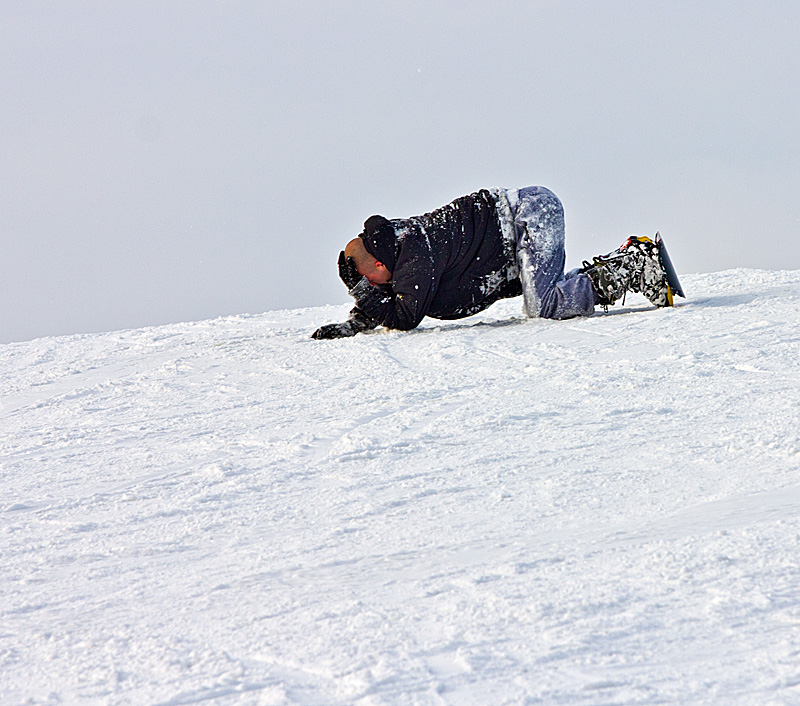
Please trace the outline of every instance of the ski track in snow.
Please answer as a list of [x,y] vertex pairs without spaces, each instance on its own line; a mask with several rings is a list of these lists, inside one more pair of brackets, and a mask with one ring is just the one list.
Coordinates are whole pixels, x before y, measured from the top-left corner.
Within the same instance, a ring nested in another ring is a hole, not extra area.
[[318,324],[344,318],[348,305],[287,311],[112,333],[44,339],[0,346],[0,704],[359,704],[800,704],[800,272],[733,271],[681,277],[689,296],[674,309],[654,310],[642,298],[586,319],[555,322],[521,318],[521,299],[500,302],[483,314],[457,322],[428,321],[411,333],[380,331],[341,341],[315,342],[308,337]]

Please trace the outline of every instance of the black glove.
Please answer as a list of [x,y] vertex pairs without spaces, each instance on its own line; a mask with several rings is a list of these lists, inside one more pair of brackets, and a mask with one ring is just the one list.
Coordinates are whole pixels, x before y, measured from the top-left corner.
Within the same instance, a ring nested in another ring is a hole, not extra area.
[[353,289],[360,280],[362,276],[358,272],[354,259],[351,257],[345,257],[344,251],[341,251],[339,256],[338,263],[339,276],[349,291]]
[[323,325],[312,334],[312,338],[318,340],[334,339],[355,336],[357,332],[348,321],[343,323]]
[[379,321],[370,318],[356,307],[350,311],[347,323],[349,323],[357,333],[364,331],[371,330],[375,328],[379,325]]
[[331,339],[349,337],[353,336],[360,332],[375,329],[379,324],[379,322],[368,317],[357,308],[353,308],[350,313],[347,321],[339,324],[328,324],[321,327],[312,334],[312,338],[319,340]]

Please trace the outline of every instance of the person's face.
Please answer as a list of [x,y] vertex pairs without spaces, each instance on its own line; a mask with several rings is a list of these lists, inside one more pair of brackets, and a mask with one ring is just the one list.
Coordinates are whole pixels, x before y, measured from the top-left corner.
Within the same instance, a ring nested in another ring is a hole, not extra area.
[[374,286],[382,284],[386,284],[390,282],[392,278],[392,274],[383,264],[376,260],[375,260],[373,265],[366,267],[364,272],[361,272],[361,268],[359,268],[359,273],[367,277],[368,281]]
[[359,274],[366,277],[371,285],[377,285],[390,283],[393,275],[381,262],[377,260],[368,253],[359,239],[354,239],[345,247],[345,256],[353,258],[356,264],[356,267]]

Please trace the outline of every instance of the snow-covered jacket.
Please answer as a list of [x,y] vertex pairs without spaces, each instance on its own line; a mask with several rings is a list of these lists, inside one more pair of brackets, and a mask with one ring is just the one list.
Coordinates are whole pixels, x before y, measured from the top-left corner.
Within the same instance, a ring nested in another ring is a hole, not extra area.
[[463,318],[483,310],[499,299],[521,294],[512,217],[506,190],[502,189],[485,189],[460,198],[430,213],[405,219],[387,219],[378,215],[368,218],[360,235],[368,252],[393,272],[390,285],[372,286],[364,277],[351,292],[359,309],[372,319],[390,328],[409,330],[417,326],[425,315],[441,319]]

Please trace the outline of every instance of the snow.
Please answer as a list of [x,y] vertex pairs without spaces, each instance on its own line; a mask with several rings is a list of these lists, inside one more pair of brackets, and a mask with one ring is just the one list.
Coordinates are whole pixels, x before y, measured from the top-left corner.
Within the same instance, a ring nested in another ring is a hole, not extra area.
[[457,322],[426,321],[413,333],[379,331],[350,339],[316,342],[308,337],[317,325],[345,318],[347,304],[95,335],[69,336],[0,346],[0,704],[359,704],[800,704],[800,272],[738,271],[681,276],[688,298],[673,309],[654,309],[638,298],[587,319],[558,322],[523,319],[519,299],[500,302],[482,314]]

